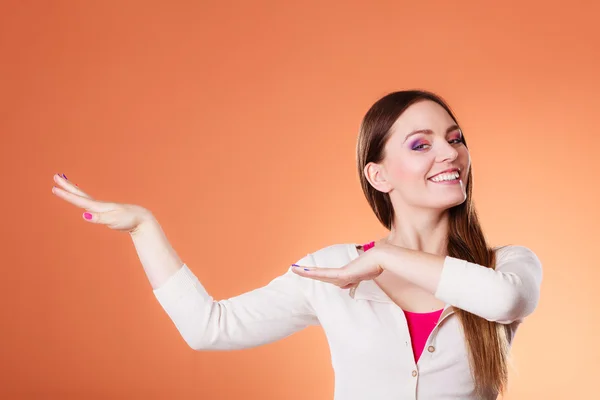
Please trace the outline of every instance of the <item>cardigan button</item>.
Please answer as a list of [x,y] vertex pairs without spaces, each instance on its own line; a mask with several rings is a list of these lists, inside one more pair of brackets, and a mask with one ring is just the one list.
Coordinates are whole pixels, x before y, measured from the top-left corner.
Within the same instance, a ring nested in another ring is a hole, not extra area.
[[429,346],[428,349],[429,352],[432,353],[435,351],[435,347],[433,346]]
[[417,376],[417,371],[415,370],[412,371],[412,376],[415,377]]

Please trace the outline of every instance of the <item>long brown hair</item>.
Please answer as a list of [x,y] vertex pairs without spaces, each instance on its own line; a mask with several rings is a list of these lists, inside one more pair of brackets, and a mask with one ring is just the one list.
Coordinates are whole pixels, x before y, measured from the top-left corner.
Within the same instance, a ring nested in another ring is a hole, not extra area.
[[[431,92],[416,90],[392,92],[376,102],[368,111],[362,121],[357,146],[357,165],[362,189],[370,205],[378,219],[388,230],[392,229],[394,218],[394,211],[389,195],[374,189],[365,177],[364,169],[368,163],[380,163],[385,156],[384,147],[390,136],[391,127],[398,118],[410,105],[423,100],[431,100],[442,106],[458,125],[458,121],[444,100],[439,96]],[[505,390],[508,376],[508,347],[509,333],[507,326],[490,321],[458,308],[456,312],[462,325],[469,356],[471,370],[475,383],[476,392],[480,394],[492,392],[501,393]],[[447,250],[448,255],[494,269],[495,265],[495,252],[487,245],[472,199],[472,173],[469,169],[465,201],[449,210],[450,217]]]

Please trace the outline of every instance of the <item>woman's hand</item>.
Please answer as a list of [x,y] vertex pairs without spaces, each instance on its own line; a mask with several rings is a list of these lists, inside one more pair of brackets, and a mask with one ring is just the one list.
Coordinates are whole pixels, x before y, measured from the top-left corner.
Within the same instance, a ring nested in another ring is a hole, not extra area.
[[378,253],[375,248],[362,254],[348,264],[340,268],[330,268],[302,266],[294,264],[292,271],[300,276],[317,280],[333,284],[343,289],[349,289],[357,286],[360,281],[367,280],[372,280],[381,274],[384,270],[378,259]]
[[161,227],[152,214],[144,208],[136,205],[122,204],[95,200],[69,181],[65,175],[55,175],[54,180],[59,187],[55,187],[51,190],[56,196],[84,210],[83,217],[86,221],[103,225],[115,230],[129,232],[144,270],[153,288],[158,288],[182,267],[183,263],[169,242]]
[[53,179],[59,187],[53,187],[52,192],[58,197],[76,206],[85,210],[82,216],[86,221],[99,224],[105,225],[112,229],[134,233],[143,222],[152,220],[152,214],[147,210],[142,207],[134,205],[114,203],[94,199],[68,180],[65,175],[60,175],[56,174]]

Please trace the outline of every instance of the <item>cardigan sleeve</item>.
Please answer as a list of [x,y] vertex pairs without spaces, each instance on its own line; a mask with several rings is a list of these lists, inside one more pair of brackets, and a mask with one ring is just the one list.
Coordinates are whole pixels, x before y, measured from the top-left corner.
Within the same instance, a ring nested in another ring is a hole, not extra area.
[[[215,301],[208,293],[198,279],[187,266],[185,264],[161,286],[154,290],[155,297],[168,315],[187,344],[195,350],[230,350],[254,347],[281,339],[310,325],[317,325],[319,322],[305,292],[306,286],[310,283],[289,270],[285,273],[277,277],[265,286],[225,300]],[[303,265],[313,265],[311,254],[297,262]]]
[[524,246],[507,246],[496,250],[496,268],[492,269],[452,257],[446,257],[444,263],[439,283],[435,295],[446,303],[491,321],[507,324],[523,319],[534,311],[539,301],[542,272],[541,262],[534,252]]

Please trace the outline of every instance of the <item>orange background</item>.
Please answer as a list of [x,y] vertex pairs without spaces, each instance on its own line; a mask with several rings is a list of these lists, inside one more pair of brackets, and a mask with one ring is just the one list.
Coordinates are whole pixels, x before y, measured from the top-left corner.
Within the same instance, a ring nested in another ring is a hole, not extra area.
[[268,283],[302,255],[333,243],[369,241],[384,234],[361,193],[355,170],[355,143],[360,119],[373,102],[390,91],[424,87],[445,96],[457,113],[470,146],[474,168],[475,200],[491,244],[523,244],[535,250],[545,266],[540,308],[520,327],[513,349],[516,371],[511,372],[509,399],[584,399],[595,394],[600,360],[598,312],[598,185],[600,138],[598,127],[600,48],[597,2],[505,2],[490,8],[477,1],[449,2],[264,2],[32,1],[3,1],[0,10],[0,113],[2,190],[1,398],[294,399],[332,399],[333,379],[326,339],[319,328],[311,328],[272,345],[236,352],[195,352],[187,347],[153,296],[128,235],[83,222],[79,210],[51,195],[52,175],[60,171],[99,199],[140,204],[154,212],[177,251],[217,299],[233,296]]

